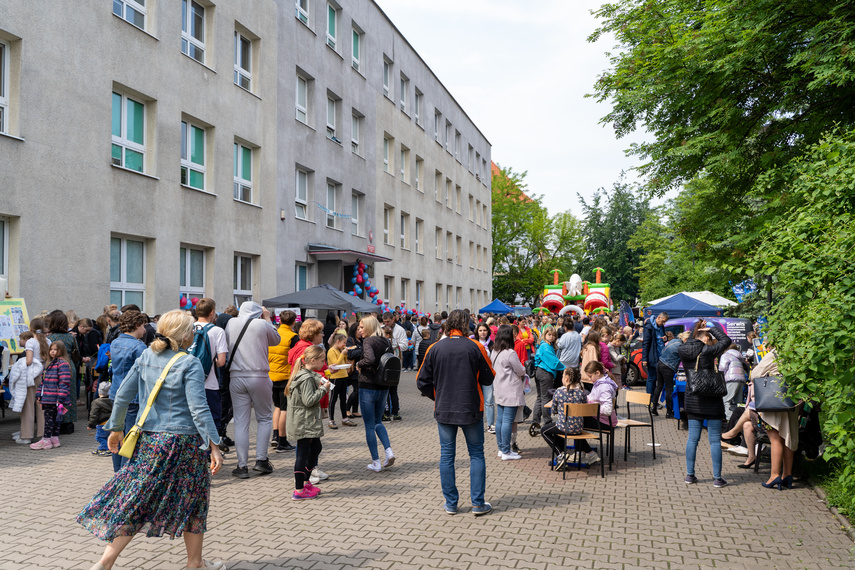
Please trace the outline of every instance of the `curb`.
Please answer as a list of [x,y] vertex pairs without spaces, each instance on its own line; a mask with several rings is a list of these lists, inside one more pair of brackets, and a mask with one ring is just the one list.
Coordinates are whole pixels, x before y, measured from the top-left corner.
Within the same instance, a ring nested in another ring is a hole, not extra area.
[[853,542],[855,542],[855,527],[842,515],[839,512],[836,508],[827,504],[827,496],[825,492],[821,487],[812,485],[811,487],[820,499],[825,502],[831,512],[838,520],[841,524],[841,527]]

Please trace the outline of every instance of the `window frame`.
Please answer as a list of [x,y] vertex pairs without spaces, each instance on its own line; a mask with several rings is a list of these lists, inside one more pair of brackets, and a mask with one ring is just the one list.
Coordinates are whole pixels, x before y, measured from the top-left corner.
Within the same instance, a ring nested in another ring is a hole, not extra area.
[[385,135],[383,141],[383,158],[384,172],[391,175],[390,154],[391,140],[387,137]]
[[384,244],[394,247],[391,241],[391,233],[393,230],[391,217],[392,213],[391,209],[387,206],[384,206],[383,217],[383,240]]
[[[338,229],[335,215],[338,189],[337,185],[331,181],[327,181],[326,204],[327,211],[325,224],[327,228],[334,229]],[[330,199],[332,196],[332,203],[330,203]]]
[[400,92],[399,94],[400,108],[404,113],[408,113],[407,104],[407,94],[409,86],[409,79],[402,73],[400,76]]
[[[201,248],[197,248],[187,245],[181,245],[179,248],[179,289],[181,294],[190,298],[194,296],[205,297],[206,272],[206,250]],[[194,286],[189,284],[193,265],[191,252],[200,252],[202,255],[202,269],[201,273],[202,277],[202,282],[201,286]],[[185,282],[184,286],[181,284],[182,272]],[[182,252],[184,256],[184,264],[181,263]]]
[[[121,295],[121,299],[124,305],[126,298],[126,293],[141,293],[143,302],[140,306],[143,311],[145,310],[144,304],[146,295],[147,263],[147,245],[146,240],[141,238],[137,239],[131,236],[115,235],[110,235],[111,242],[110,293],[119,292]],[[141,282],[132,282],[128,281],[128,265],[127,246],[129,241],[142,244],[142,250],[141,271],[142,273]],[[119,273],[120,277],[119,281],[112,281],[112,248],[113,240],[119,240],[120,244]]]
[[408,178],[409,174],[410,151],[407,147],[402,144],[400,147],[400,171],[401,179],[405,184],[409,184]]
[[362,46],[362,35],[356,28],[352,28],[351,57],[351,62],[352,68],[358,72],[360,71],[360,57]]
[[[206,7],[194,0],[182,0],[182,19],[181,42],[181,52],[201,64],[205,65],[206,44],[205,43],[205,13]],[[194,10],[195,7],[201,10],[201,31],[202,39],[195,37],[192,32]],[[191,54],[191,45],[201,52],[201,59]]]
[[424,240],[424,220],[416,218],[415,222],[414,239],[414,246],[416,254],[424,254],[423,250]]
[[[296,119],[304,124],[308,125],[309,85],[309,80],[301,75],[297,74],[296,79],[295,114]],[[301,83],[304,91],[304,104],[300,105]],[[302,112],[303,118],[299,117]]]
[[353,192],[351,198],[351,235],[359,237],[360,233],[359,221],[360,217],[360,200],[361,196],[355,192]]
[[[309,194],[309,172],[301,168],[297,167],[295,170],[295,218],[303,220],[310,221],[308,204]],[[305,184],[304,187],[304,195],[302,199],[300,196],[300,186],[301,174],[304,175]],[[300,207],[302,207],[304,215],[302,216],[299,215]]]
[[[298,263],[295,263],[295,292],[305,290],[309,288],[308,281],[308,265],[304,263]],[[300,283],[301,273],[303,278],[302,289]]]
[[0,133],[8,133],[9,129],[9,112],[11,97],[9,93],[11,75],[10,68],[11,56],[10,58],[11,48],[10,43],[0,38]]
[[424,159],[416,155],[415,161],[414,178],[414,185],[417,191],[424,193],[423,185],[424,163]]
[[[111,162],[115,166],[142,173],[146,173],[146,138],[147,106],[145,102],[139,101],[140,97],[132,97],[123,92],[114,90],[111,97],[120,96],[120,135],[112,134],[112,145],[120,147],[121,151],[121,163],[116,165],[116,158],[111,155]],[[128,134],[128,101],[142,106],[142,119],[141,123],[142,143],[138,143],[127,138]],[[141,166],[140,171],[127,166],[126,150],[142,155],[141,156]],[[115,99],[113,98],[113,104],[115,104]]]
[[[252,178],[254,166],[254,149],[235,139],[234,144],[234,171],[234,178],[233,180],[235,192],[234,200],[247,203],[254,204],[255,189]],[[243,151],[245,150],[249,151],[250,165],[249,179],[244,177]],[[244,199],[242,193],[247,190],[249,191],[249,199]]]
[[410,248],[408,231],[409,227],[409,214],[401,211],[399,218],[400,225],[399,234],[400,247],[404,250],[409,250]]
[[[326,32],[326,45],[337,52],[337,47],[338,17],[338,11],[329,1],[327,4],[327,24],[325,32]],[[330,29],[332,26],[332,33],[330,33]]]
[[[147,13],[147,7],[134,0],[113,0],[112,13],[137,28],[146,31],[146,27],[148,22]],[[133,21],[127,18],[127,10],[131,10],[141,15],[143,19],[143,26],[138,25]],[[122,7],[122,14],[117,14],[116,9],[117,5]]]
[[[253,279],[254,275],[253,260],[253,256],[235,252],[233,257],[234,261],[233,268],[233,294],[236,306],[240,306],[240,303],[247,300],[252,300],[253,292]],[[242,260],[248,260],[249,276],[249,281],[250,289],[239,288],[243,281],[244,274]]]
[[391,99],[391,90],[390,86],[391,74],[391,63],[384,56],[383,65],[383,92],[386,97]]
[[[247,91],[251,92],[252,88],[252,74],[251,69],[245,69],[242,64],[242,57],[244,54],[242,47],[242,41],[247,41],[249,52],[248,62],[251,68],[253,67],[252,56],[253,56],[252,39],[246,36],[238,30],[235,30],[234,60],[234,84]],[[242,85],[240,81],[246,79],[247,86]]]
[[[8,217],[0,216],[0,276],[8,279],[9,251],[9,232],[10,221]],[[0,291],[0,295],[4,295],[5,291]]]
[[355,114],[352,114],[351,129],[351,148],[353,154],[360,155],[359,151],[360,143],[361,117]]
[[[310,13],[310,0],[295,0],[296,11],[295,12],[295,17],[305,25],[309,27],[310,19],[309,15]],[[305,2],[305,8],[300,4]]]
[[327,138],[332,140],[336,138],[336,123],[337,101],[328,95],[327,99],[326,122]]
[[420,118],[423,95],[417,88],[414,95],[414,111],[413,111],[415,123],[418,125],[422,124]]
[[[198,190],[207,191],[206,186],[206,166],[205,162],[207,157],[207,129],[196,123],[188,119],[182,119],[181,123],[182,127],[182,145],[181,152],[182,154],[180,162],[181,168],[181,185]],[[193,150],[194,137],[188,136],[192,131],[192,129],[197,129],[202,131],[202,165],[193,161]],[[202,175],[202,186],[198,187],[191,184],[191,172],[196,172]],[[185,180],[185,168],[186,170],[186,183]]]

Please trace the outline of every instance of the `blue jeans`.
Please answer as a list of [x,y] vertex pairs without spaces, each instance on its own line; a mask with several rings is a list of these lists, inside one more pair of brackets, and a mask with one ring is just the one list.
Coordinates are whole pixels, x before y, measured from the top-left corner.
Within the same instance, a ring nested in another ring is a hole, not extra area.
[[[139,411],[139,404],[135,403],[129,403],[124,424],[124,434],[127,434],[134,425],[135,425]],[[114,472],[117,472],[128,463],[129,459],[121,456],[113,452],[112,457]]]
[[[721,478],[722,460],[721,438],[722,430],[722,420],[707,420],[707,424],[708,436],[713,467],[713,478]],[[695,469],[696,453],[703,425],[703,420],[689,419],[689,432],[686,447],[686,453],[687,475],[695,475]]]
[[363,386],[359,390],[359,401],[365,432],[367,445],[371,454],[372,460],[378,460],[379,456],[377,448],[377,438],[379,437],[384,449],[391,447],[387,431],[381,420],[384,410],[389,391],[387,390],[377,390],[369,389]]
[[472,506],[483,506],[486,482],[486,468],[484,454],[484,434],[482,422],[477,422],[469,425],[461,426],[450,424],[437,423],[438,427],[441,451],[439,467],[440,471],[441,485],[446,507],[457,507],[459,496],[455,480],[455,470],[456,440],[458,428],[462,430],[467,444],[470,460],[470,492]]
[[498,447],[501,452],[507,455],[511,450],[511,441],[512,427],[517,411],[517,407],[509,407],[497,405],[496,421],[495,428]]
[[96,425],[96,430],[95,437],[98,444],[97,450],[101,451],[107,451],[108,447],[107,442],[109,434],[101,425]]
[[656,385],[657,377],[657,363],[648,362],[646,370],[647,372],[646,393],[653,394]]
[[481,385],[484,401],[484,419],[487,426],[494,425],[496,421],[495,418],[496,412],[493,387],[492,385],[486,385],[488,386]]

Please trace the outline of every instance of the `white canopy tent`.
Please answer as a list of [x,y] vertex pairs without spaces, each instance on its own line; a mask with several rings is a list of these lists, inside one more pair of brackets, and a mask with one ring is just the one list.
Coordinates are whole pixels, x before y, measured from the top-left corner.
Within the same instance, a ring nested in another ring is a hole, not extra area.
[[[726,307],[738,305],[737,303],[712,292],[708,291],[703,291],[699,292],[684,292],[684,294],[704,303],[717,307]],[[652,306],[662,302],[674,296],[674,294],[648,302],[645,306]]]

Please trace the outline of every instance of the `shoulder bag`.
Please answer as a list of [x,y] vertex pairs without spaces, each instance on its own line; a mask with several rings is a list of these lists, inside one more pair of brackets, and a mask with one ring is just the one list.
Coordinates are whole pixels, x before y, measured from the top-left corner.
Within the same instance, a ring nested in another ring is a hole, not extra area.
[[696,360],[696,364],[691,378],[692,382],[692,393],[699,396],[722,397],[727,394],[727,388],[723,373],[718,370],[715,360],[713,361],[715,372],[713,373],[707,370],[698,371],[698,367],[700,354]]
[[[224,366],[217,369],[220,375],[220,382],[222,389],[228,391],[230,383],[230,367],[242,339],[246,331],[253,320],[254,319],[248,319],[239,334],[233,347],[230,352],[226,363]],[[294,338],[298,338],[295,334]]]
[[138,440],[141,433],[141,429],[150,410],[164,382],[168,372],[176,361],[183,356],[188,354],[184,352],[177,352],[170,360],[164,368],[150,394],[145,408],[139,416],[136,423],[124,437],[119,453],[121,457],[131,458],[135,449]]
[[753,387],[756,411],[771,412],[785,412],[794,410],[797,405],[792,399],[787,396],[788,388],[788,384],[782,377],[772,376],[753,379]]

